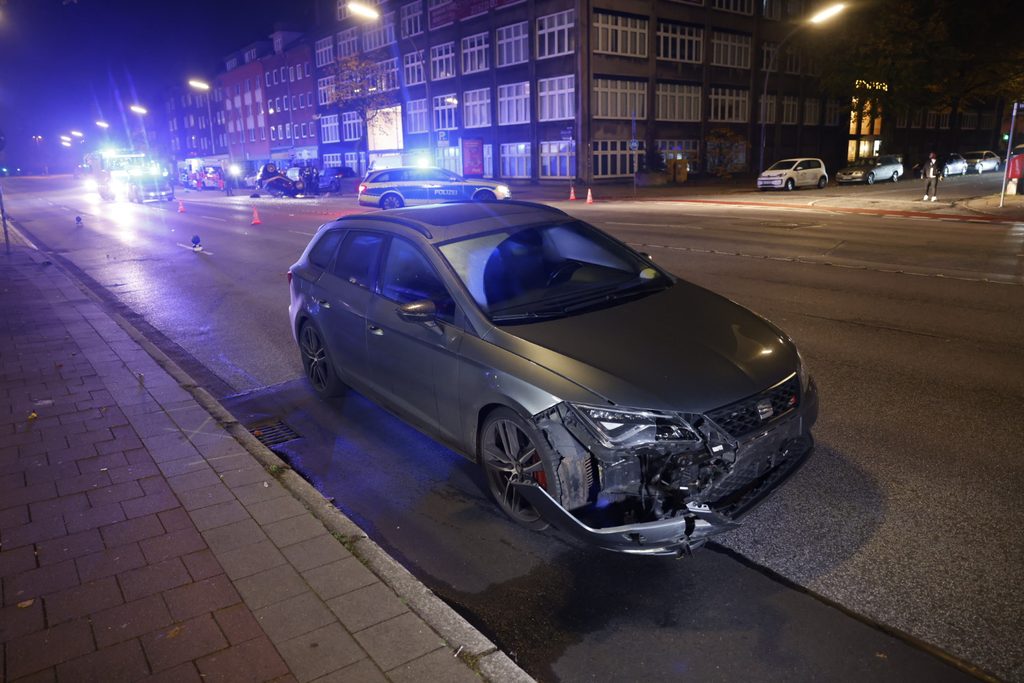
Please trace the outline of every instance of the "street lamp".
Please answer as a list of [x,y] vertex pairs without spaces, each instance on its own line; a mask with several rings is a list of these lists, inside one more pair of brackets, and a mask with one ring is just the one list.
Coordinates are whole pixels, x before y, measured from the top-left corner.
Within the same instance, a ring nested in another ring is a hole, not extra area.
[[109,123],[105,121],[101,120],[97,120],[95,123],[96,126],[101,128],[104,129],[108,129],[109,127]]
[[378,10],[366,4],[356,1],[349,1],[346,6],[352,14],[368,19],[375,20],[380,18],[380,14]]
[[69,132],[71,133],[70,134],[75,137],[80,138],[84,137],[83,133],[77,130],[73,130]]
[[[778,60],[778,57],[786,43],[799,31],[808,25],[820,25],[842,12],[847,6],[843,3],[836,3],[825,8],[816,13],[805,22],[797,23],[776,47],[770,57],[765,73],[762,96],[760,103],[761,126],[759,171],[763,171],[765,167],[765,159],[767,108],[766,102],[769,78]],[[775,114],[777,114],[778,97],[776,98]]]
[[136,104],[131,104],[129,109],[136,114],[140,115],[144,115],[148,114],[148,110],[144,107],[140,105]]
[[206,93],[208,116],[208,123],[210,139],[210,155],[215,155],[215,141],[213,127],[213,122],[210,91],[211,87],[208,83],[197,79],[190,79],[187,84],[194,89]]

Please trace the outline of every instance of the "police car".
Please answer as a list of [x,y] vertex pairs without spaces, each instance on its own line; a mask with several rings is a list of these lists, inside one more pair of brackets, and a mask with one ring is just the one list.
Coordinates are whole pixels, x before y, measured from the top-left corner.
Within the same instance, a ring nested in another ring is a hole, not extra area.
[[358,203],[362,205],[390,209],[423,204],[429,204],[455,200],[469,200],[488,201],[509,199],[512,193],[507,185],[497,182],[480,179],[466,179],[445,169],[433,167],[397,167],[370,171],[358,186]]

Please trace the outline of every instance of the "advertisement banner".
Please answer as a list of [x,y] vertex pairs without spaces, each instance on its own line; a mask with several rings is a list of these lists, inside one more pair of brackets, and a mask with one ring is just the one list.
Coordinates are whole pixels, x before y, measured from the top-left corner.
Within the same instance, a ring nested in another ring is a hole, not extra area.
[[484,177],[483,139],[468,139],[464,138],[462,141],[463,173],[464,177]]

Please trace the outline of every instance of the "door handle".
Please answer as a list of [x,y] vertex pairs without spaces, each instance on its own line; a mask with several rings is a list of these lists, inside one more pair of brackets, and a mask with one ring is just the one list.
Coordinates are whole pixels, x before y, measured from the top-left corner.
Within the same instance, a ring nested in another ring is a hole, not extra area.
[[316,303],[320,306],[324,308],[329,309],[331,308],[330,302],[328,300],[324,299],[314,299]]
[[371,324],[367,326],[371,334],[378,336],[382,336],[384,333],[383,329],[375,325]]

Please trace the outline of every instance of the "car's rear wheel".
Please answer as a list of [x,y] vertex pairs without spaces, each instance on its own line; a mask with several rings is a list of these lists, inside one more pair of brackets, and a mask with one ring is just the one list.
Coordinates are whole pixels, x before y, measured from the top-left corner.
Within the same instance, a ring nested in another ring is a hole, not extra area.
[[[519,524],[534,530],[543,530],[548,524],[527,501],[522,498],[512,482],[518,479],[532,479],[557,501],[564,504],[566,500],[585,497],[587,484],[590,480],[586,460],[576,460],[556,454],[536,427],[528,423],[511,409],[499,408],[489,414],[481,427],[479,441],[479,459],[485,474],[490,492],[501,510]],[[570,491],[574,481],[579,491]]]
[[899,172],[894,170],[891,177],[891,181],[894,183],[898,182],[899,178]]
[[784,187],[786,191],[793,191],[795,188],[795,184],[794,179],[790,178],[786,180]]
[[329,397],[336,396],[342,392],[344,385],[337,376],[331,363],[324,339],[315,325],[308,321],[302,327],[299,334],[299,343],[302,362],[306,376],[314,390],[323,397]]
[[477,201],[496,201],[496,196],[493,192],[486,190],[482,190],[475,195],[474,198]]
[[[875,177],[873,172],[872,172],[870,173],[869,173],[866,179],[866,183],[869,185],[873,185],[875,181]],[[819,187],[821,187],[820,183],[820,179],[819,182]]]
[[826,187],[827,183],[827,179],[825,176],[821,176],[818,181],[817,184],[817,188],[819,189],[823,189]]
[[405,205],[403,199],[398,195],[394,193],[390,193],[385,195],[384,195],[380,201],[380,205],[382,209],[394,209],[401,208]]

